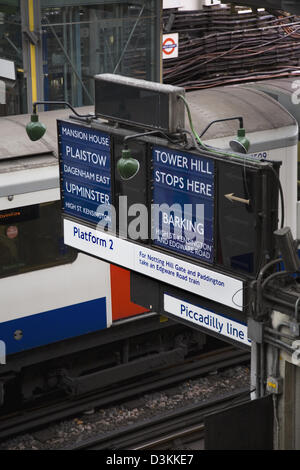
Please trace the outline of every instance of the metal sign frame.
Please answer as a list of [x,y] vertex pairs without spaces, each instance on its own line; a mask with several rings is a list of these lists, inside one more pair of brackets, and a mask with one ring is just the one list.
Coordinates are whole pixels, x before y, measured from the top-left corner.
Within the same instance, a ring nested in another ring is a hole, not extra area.
[[[234,158],[225,158],[219,155],[202,151],[188,150],[189,154],[198,158],[213,159],[216,170],[213,177],[215,192],[213,203],[214,207],[214,236],[215,243],[213,263],[207,263],[202,260],[194,259],[183,253],[178,253],[154,244],[151,237],[144,241],[133,240],[129,238],[125,239],[119,234],[119,227],[117,227],[117,235],[112,235],[109,231],[95,232],[96,223],[91,220],[84,220],[79,214],[67,212],[65,206],[64,173],[63,168],[64,160],[61,149],[62,142],[59,134],[59,153],[62,213],[65,220],[65,242],[79,250],[125,268],[153,278],[160,282],[176,286],[178,288],[209,299],[214,302],[218,302],[240,312],[245,312],[247,308],[247,296],[245,292],[246,283],[255,278],[257,271],[253,273],[242,272],[223,265],[218,258],[220,254],[219,226],[220,210],[218,206],[221,197],[218,185],[222,177],[219,171],[227,165],[233,172],[236,170],[244,172],[246,168],[258,177],[253,180],[254,188],[260,187],[258,193],[262,204],[255,207],[255,218],[260,220],[260,230],[257,236],[260,250],[257,255],[258,259],[272,251],[273,247],[272,232],[276,229],[278,206],[278,188],[275,183],[274,169],[278,171],[280,163],[259,162],[248,159],[241,161]],[[138,193],[148,208],[153,201],[153,173],[152,156],[153,148],[159,146],[178,152],[183,150],[175,146],[170,146],[167,140],[150,137],[137,138],[131,141],[130,146],[136,145],[142,155],[144,166],[139,191],[135,191],[133,181],[123,182],[117,179],[116,164],[124,137],[133,132],[123,128],[117,129],[103,123],[94,123],[90,126],[69,121],[58,121],[58,132],[61,122],[72,126],[87,133],[94,132],[100,135],[109,135],[110,141],[109,150],[110,154],[111,194],[110,203],[116,204],[118,195],[127,188],[129,192],[133,190],[133,201]],[[168,277],[166,272],[153,272],[153,266],[141,263],[142,256],[149,257],[149,253],[160,257],[160,262],[170,266],[176,263],[182,271],[189,272],[195,271],[195,276],[201,279],[201,287],[190,284],[181,279],[175,279],[171,269]],[[78,230],[76,241],[71,235],[71,229],[76,223],[83,239],[82,233],[85,228],[89,231],[87,242],[96,239],[100,232],[103,244],[117,246],[115,252],[107,250],[107,254],[101,254],[90,242],[90,246],[78,239]],[[233,300],[237,292],[237,298]]]

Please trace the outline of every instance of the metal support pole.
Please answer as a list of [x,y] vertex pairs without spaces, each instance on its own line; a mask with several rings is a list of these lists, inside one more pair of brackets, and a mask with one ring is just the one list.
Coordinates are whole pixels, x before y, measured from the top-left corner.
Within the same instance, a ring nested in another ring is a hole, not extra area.
[[23,54],[23,59],[25,74],[27,81],[27,98],[28,112],[31,110],[33,102],[44,99],[43,90],[43,65],[42,52],[41,29],[41,23],[40,0],[21,0],[21,11]]
[[145,2],[141,8],[141,9],[134,25],[129,35],[126,43],[124,47],[120,57],[116,66],[113,72],[115,74],[117,71],[121,63],[128,46],[134,33],[138,23],[144,11],[145,7]]
[[258,345],[256,342],[252,341],[251,346],[251,374],[250,381],[251,379],[250,387],[252,391],[251,394],[251,399],[255,399],[259,398],[260,394],[259,377],[260,374],[259,369],[259,350]]
[[[82,87],[89,99],[91,104],[92,104],[94,100],[93,99],[84,83],[83,82],[80,75],[79,75],[75,65],[61,41],[55,31],[55,30],[46,17],[45,20],[47,24],[55,38],[59,46],[63,52],[65,56],[66,59],[70,65],[73,71]],[[70,41],[71,43],[71,39],[70,37]]]

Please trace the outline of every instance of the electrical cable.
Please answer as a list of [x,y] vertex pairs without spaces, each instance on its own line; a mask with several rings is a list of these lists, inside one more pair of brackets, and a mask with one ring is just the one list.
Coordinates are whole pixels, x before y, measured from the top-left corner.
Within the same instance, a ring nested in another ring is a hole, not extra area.
[[218,148],[213,147],[206,144],[202,141],[195,129],[193,123],[190,109],[189,105],[187,101],[183,95],[178,95],[178,98],[182,100],[186,108],[188,116],[190,127],[193,134],[197,142],[199,147],[205,150],[210,153],[213,153],[214,155],[237,158],[244,161],[248,160],[253,162],[253,158],[252,157],[245,154],[234,152],[223,151]]
[[285,227],[284,226],[285,213],[284,208],[284,198],[283,189],[278,175],[272,165],[271,168],[274,174],[279,187],[280,196],[281,202],[281,228]]
[[[283,333],[279,331],[274,330],[271,328],[265,326],[264,329],[264,330],[272,336],[272,335],[288,339],[292,341],[293,339],[294,341],[294,337],[290,335]],[[287,327],[290,325],[286,322],[287,323],[283,326]]]
[[[178,139],[174,139],[172,138],[166,133],[160,130],[154,130],[150,131],[146,131],[141,133],[133,134],[125,136],[123,140],[125,146],[126,144],[127,146],[127,142],[132,139],[137,139],[135,138],[142,137],[152,135],[156,135],[158,134],[162,136],[167,140],[172,143],[176,145],[182,143],[182,140]],[[180,132],[189,133],[189,131],[185,130],[180,130]]]
[[37,110],[36,112],[37,105],[63,105],[69,107],[76,116],[82,118],[96,119],[96,116],[94,115],[89,114],[87,115],[82,115],[77,112],[68,102],[64,101],[37,101],[33,103],[33,114],[36,114]]
[[264,294],[264,298],[268,300],[273,303],[279,303],[281,305],[291,309],[294,309],[295,306],[289,302],[285,300],[278,298],[279,297],[274,298],[274,294],[273,296],[268,294]]
[[191,138],[193,142],[193,148],[197,148],[197,144],[194,134],[190,131],[186,129],[179,129],[179,132],[185,133],[189,135],[190,135]]
[[277,258],[277,259],[271,261],[262,267],[259,273],[257,278],[256,289],[257,294],[256,303],[256,312],[257,314],[260,310],[262,302],[262,279],[265,273],[268,269],[281,262],[281,258]]
[[266,342],[278,348],[280,348],[284,350],[289,353],[289,354],[294,352],[294,349],[290,346],[282,341],[279,340],[274,338],[269,335],[265,334],[264,337],[265,342]]
[[[245,20],[240,21],[240,15],[236,16],[230,15],[230,24],[227,18],[216,10],[203,14],[199,14],[195,20],[188,12],[184,14],[176,14],[173,30],[181,34],[180,53],[180,59],[171,59],[164,68],[164,82],[183,87],[187,90],[190,90],[246,81],[284,76],[297,72],[300,53],[299,35],[300,29],[299,16],[284,17],[281,13],[263,16],[255,14]],[[212,34],[207,26],[211,22],[217,21],[218,31]],[[181,25],[183,21],[186,26],[183,30]],[[194,31],[198,31],[198,37],[195,37]],[[287,65],[284,69],[281,64]],[[234,28],[235,23],[238,29]],[[256,58],[260,58],[259,63]]]
[[275,278],[279,277],[283,275],[290,274],[286,271],[280,271],[273,273],[267,278],[263,281],[261,288],[264,289],[269,282]]
[[193,123],[190,109],[189,105],[187,101],[183,95],[178,95],[178,98],[182,100],[184,104],[187,111],[190,127],[193,134],[200,147],[209,152],[221,156],[228,156],[241,159],[247,158],[245,155],[236,153],[232,153],[223,151],[220,151],[220,149],[216,149],[203,143],[203,142],[197,133],[194,127]]

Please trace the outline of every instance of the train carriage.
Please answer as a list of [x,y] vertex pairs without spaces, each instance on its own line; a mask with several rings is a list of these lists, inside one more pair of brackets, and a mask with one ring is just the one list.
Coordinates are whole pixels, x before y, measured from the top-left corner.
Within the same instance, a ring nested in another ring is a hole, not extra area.
[[[6,363],[0,364],[0,404],[9,390],[15,390],[22,400],[31,399],[60,385],[60,375],[62,368],[67,375],[75,377],[84,376],[90,369],[99,370],[99,377],[90,384],[101,386],[101,371],[141,357],[150,357],[145,364],[145,372],[155,366],[157,357],[168,357],[167,363],[176,363],[179,357],[166,354],[179,343],[189,347],[184,350],[201,348],[206,340],[202,333],[171,321],[162,322],[158,315],[132,303],[130,299],[130,278],[128,272],[76,251],[64,245],[61,228],[59,176],[57,148],[57,119],[67,119],[70,113],[67,109],[40,113],[40,120],[46,124],[47,132],[41,140],[31,143],[24,129],[29,119],[28,115],[1,117],[0,128],[1,141],[0,152],[0,288],[1,294],[0,339],[6,350]],[[232,86],[186,93],[198,134],[210,126],[201,139],[208,145],[228,150],[230,141],[236,137],[237,121],[226,118],[241,116],[251,144],[249,152],[254,159],[282,160],[280,176],[284,194],[286,214],[285,223],[296,233],[298,122],[284,107],[262,91],[240,86]],[[236,243],[234,249],[223,246],[224,262],[232,263],[229,256],[226,262],[226,253],[234,253],[236,259],[240,257],[239,248]],[[93,113],[92,107],[79,109],[82,114]],[[226,120],[210,125],[214,120]],[[240,270],[248,269],[241,263]]]

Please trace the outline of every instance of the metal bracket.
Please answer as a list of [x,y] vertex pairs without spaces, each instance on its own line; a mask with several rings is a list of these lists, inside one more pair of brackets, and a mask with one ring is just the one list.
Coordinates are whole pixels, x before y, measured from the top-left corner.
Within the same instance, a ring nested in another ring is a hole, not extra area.
[[283,379],[280,377],[269,376],[267,379],[267,391],[270,393],[278,395],[282,393],[283,389]]
[[171,30],[173,26],[173,24],[176,18],[176,16],[173,12],[171,13],[170,13],[167,24],[166,23],[165,29],[164,27],[166,33],[169,33]]
[[183,363],[186,352],[185,348],[180,347],[175,350],[152,354],[144,358],[131,361],[130,362],[82,376],[78,377],[72,377],[68,376],[66,371],[61,371],[60,386],[65,390],[68,395],[75,396],[87,393],[95,389],[110,386],[120,381],[129,379],[139,374],[148,373],[154,370],[178,364]]
[[6,384],[10,381],[14,379],[16,377],[14,373],[8,373],[8,374],[1,376],[0,383],[0,407],[3,406],[4,403],[5,393]]
[[4,401],[5,391],[4,382],[0,381],[0,405],[1,407],[4,403]]
[[291,320],[289,324],[290,326],[290,332],[295,338],[300,336],[300,323],[293,320]]
[[40,40],[40,33],[35,32],[31,31],[26,27],[24,27],[22,31],[22,33],[26,36],[30,43],[36,46]]
[[249,318],[248,321],[248,337],[252,340],[259,344],[263,344],[264,330],[264,326],[262,322],[259,322],[253,319],[254,318]]

